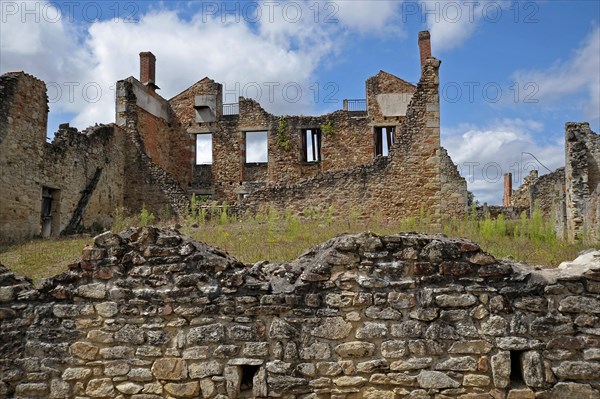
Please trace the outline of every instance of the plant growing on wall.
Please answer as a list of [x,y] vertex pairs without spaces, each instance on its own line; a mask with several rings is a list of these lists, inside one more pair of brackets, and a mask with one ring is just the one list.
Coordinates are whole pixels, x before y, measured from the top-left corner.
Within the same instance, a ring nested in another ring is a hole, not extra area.
[[331,136],[335,135],[336,131],[332,121],[330,120],[326,120],[321,126],[321,131],[327,136]]
[[291,150],[291,140],[289,135],[288,130],[287,122],[284,116],[280,116],[277,129],[277,143],[279,147],[287,151]]

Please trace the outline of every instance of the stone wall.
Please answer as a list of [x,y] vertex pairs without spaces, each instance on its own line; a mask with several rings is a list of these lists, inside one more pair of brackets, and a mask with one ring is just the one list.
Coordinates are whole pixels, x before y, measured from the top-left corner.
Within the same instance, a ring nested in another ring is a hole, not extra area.
[[[136,98],[131,85],[129,94],[120,86],[122,96],[117,101],[124,107],[117,117],[123,120],[122,128],[113,124],[95,126],[80,132],[66,124],[61,125],[52,142],[46,142],[48,108],[45,83],[30,75],[17,71],[0,76],[0,91],[3,97],[0,112],[0,243],[4,245],[40,235],[56,236],[63,232],[94,225],[110,226],[114,209],[125,207],[136,213],[145,203],[152,212],[163,212],[166,204],[171,204],[173,210],[184,213],[187,209],[187,197],[177,182],[159,166],[151,162],[145,152],[145,146],[137,133],[139,128],[138,122],[151,115],[135,106]],[[48,208],[44,211],[44,202]]]
[[561,238],[566,235],[567,239],[572,242],[584,239],[594,242],[600,239],[600,137],[590,129],[588,123],[566,123],[565,130],[565,168],[560,168],[553,172],[539,177],[537,171],[531,171],[519,189],[514,191],[510,200],[511,206],[522,208],[529,208],[531,213],[536,202],[539,206],[544,216],[554,218],[556,234]]
[[4,244],[42,234],[42,195],[45,190],[52,194],[51,216],[47,234],[56,236],[68,226],[76,227],[80,225],[88,227],[94,224],[109,225],[113,209],[123,205],[124,183],[122,177],[126,157],[125,134],[113,125],[101,125],[79,132],[67,124],[61,126],[52,143],[46,143],[47,117],[48,110],[45,84],[32,76],[18,72],[1,75],[0,84],[6,91],[2,101],[5,112],[1,116],[2,140],[0,144],[0,168],[1,172],[0,207],[0,241]]
[[[143,126],[147,126],[149,119],[160,126],[165,126],[165,121],[141,107],[139,95],[149,98],[155,98],[144,92],[140,92],[139,85],[142,85],[135,79],[131,77],[117,82],[116,111],[116,122],[126,133],[131,154],[123,178],[128,184],[128,190],[124,193],[126,206],[131,210],[138,210],[144,206],[151,211],[156,213],[163,212],[168,205],[175,214],[185,215],[189,207],[189,201],[186,191],[181,187],[181,182],[174,178],[172,174],[165,170],[170,164],[160,165],[155,163],[149,155],[145,146]],[[165,112],[170,112],[169,104],[164,104],[166,108]],[[179,178],[186,180],[185,175]],[[191,163],[189,176],[191,178]],[[162,130],[162,135],[166,132]]]
[[[444,216],[463,215],[467,201],[466,182],[448,165],[451,161],[442,151],[440,145],[439,120],[438,69],[441,62],[431,57],[424,66],[421,79],[412,96],[389,157],[376,159],[370,163],[346,170],[323,173],[312,179],[307,179],[297,183],[280,184],[250,193],[242,205],[256,212],[263,212],[272,207],[279,209],[290,209],[299,214],[310,208],[325,209],[331,205],[338,213],[350,210],[368,216],[379,215],[384,219],[396,221],[426,213],[435,221],[440,221],[443,206]],[[442,189],[442,172],[444,176],[444,186]]]
[[452,216],[462,215],[467,210],[468,193],[466,180],[460,174],[457,167],[453,162],[445,148],[440,147],[440,169],[441,191],[441,204],[442,216],[449,218]]
[[[194,176],[192,190],[199,189],[206,193],[206,187],[211,187],[215,199],[235,202],[244,194],[249,194],[254,183],[259,182],[266,184],[295,183],[301,180],[315,177],[322,173],[347,169],[372,162],[374,158],[373,123],[364,112],[341,111],[319,116],[276,116],[265,111],[257,101],[240,97],[238,105],[240,114],[223,116],[213,122],[196,123],[192,113],[195,96],[220,95],[220,86],[210,79],[204,79],[170,100],[176,118],[189,134],[212,134],[213,160],[210,174],[206,174],[204,170],[198,169],[200,176]],[[266,131],[268,136],[267,145],[268,156],[267,173],[258,175],[246,170],[245,132]],[[307,129],[320,129],[324,123],[331,123],[334,131],[330,134],[321,133],[320,159],[316,162],[307,162],[304,155],[303,144],[303,131]],[[397,131],[401,118],[392,118],[386,122],[385,126],[395,126]],[[286,144],[282,144],[279,135],[283,136]],[[203,180],[209,176],[213,177],[211,181]],[[280,124],[285,127],[279,134]]]
[[[208,194],[218,201],[237,202],[250,195],[251,208],[256,203],[266,201],[260,208],[269,208],[275,199],[278,205],[292,207],[301,212],[304,207],[328,207],[331,203],[342,208],[364,208],[364,215],[371,214],[374,207],[380,209],[376,195],[382,194],[381,202],[407,205],[412,208],[395,218],[412,215],[421,208],[438,218],[442,207],[449,210],[449,216],[463,213],[466,202],[466,185],[446,152],[439,152],[439,100],[437,96],[438,76],[424,58],[421,71],[428,70],[428,81],[421,83],[421,101],[428,84],[435,89],[425,104],[413,98],[418,87],[386,72],[382,71],[366,80],[366,110],[349,110],[345,109],[321,116],[278,116],[268,113],[255,100],[239,97],[237,113],[223,116],[222,85],[208,78],[203,79],[169,100],[175,124],[182,129],[174,135],[212,135],[212,164],[194,168],[190,191],[199,194]],[[246,132],[266,131],[268,159],[266,163],[267,172],[246,163]],[[394,151],[402,153],[390,164],[397,165],[384,176],[373,177],[371,186],[362,185],[363,177],[325,187],[323,182],[332,183],[339,176],[347,177],[362,173],[366,170],[378,171],[376,158],[388,156]],[[315,161],[308,155],[305,132],[309,130],[320,130],[319,147]],[[408,200],[385,190],[385,186],[394,186],[394,180],[400,180],[394,189],[409,187],[417,190],[416,198],[423,194],[424,200],[413,201],[413,194]],[[308,192],[296,195],[301,189],[295,187],[289,198],[280,200],[279,196],[287,197],[287,191],[280,188],[304,184],[309,189],[316,186],[323,190],[330,190],[328,194]],[[393,129],[393,138],[381,137],[384,127],[387,133]],[[391,217],[392,210],[384,208],[385,217]],[[374,189],[381,192],[366,192]]]
[[130,229],[118,235],[107,232],[95,238],[93,247],[84,248],[82,258],[61,275],[42,281],[38,288],[0,265],[0,396],[20,398],[130,398],[134,399],[189,398],[387,399],[405,398],[516,399],[600,399],[600,254],[593,251],[558,269],[545,270],[494,259],[470,241],[409,233],[382,237],[368,233],[340,236],[312,249],[293,262],[244,265],[225,253],[179,235],[175,230]]
[[534,170],[525,178],[523,183],[518,190],[515,190],[511,198],[511,206],[522,208],[529,208],[531,212],[536,204],[545,217],[554,217],[558,209],[563,206],[565,187],[565,168],[559,168],[552,172],[538,177],[538,171]]
[[567,236],[570,241],[581,239],[585,237],[600,240],[600,136],[591,130],[588,123],[567,123],[565,128],[566,132],[566,163],[565,170]]

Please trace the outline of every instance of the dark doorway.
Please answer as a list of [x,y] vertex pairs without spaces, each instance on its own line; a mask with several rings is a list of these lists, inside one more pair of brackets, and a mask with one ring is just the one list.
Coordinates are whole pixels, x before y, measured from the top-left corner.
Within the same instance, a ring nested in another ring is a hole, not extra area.
[[59,215],[60,190],[52,189],[47,187],[43,187],[42,190],[41,213],[41,234],[43,237],[58,236],[60,226]]

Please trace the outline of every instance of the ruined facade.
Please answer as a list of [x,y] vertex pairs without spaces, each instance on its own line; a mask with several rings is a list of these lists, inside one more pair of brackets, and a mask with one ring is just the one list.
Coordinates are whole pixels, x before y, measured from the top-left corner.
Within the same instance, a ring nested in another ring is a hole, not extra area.
[[179,235],[175,230],[129,229],[118,236],[108,232],[95,238],[94,245],[84,248],[82,258],[62,274],[42,281],[39,288],[0,265],[0,398],[129,398],[133,399],[188,398],[226,399],[247,398],[328,399],[442,399],[600,399],[600,253],[587,253],[579,261],[549,271],[495,259],[470,241],[411,233],[383,236],[366,233],[340,236],[314,248],[292,262],[244,265],[223,252]]
[[[565,127],[565,167],[548,174],[539,176],[536,170],[530,172],[519,189],[512,192],[512,187],[505,186],[505,197],[510,198],[510,206],[518,208],[528,208],[531,212],[536,204],[544,215],[551,218],[555,221],[557,236],[567,238],[570,242],[583,239],[600,240],[600,136],[591,130],[588,123],[567,123]],[[513,195],[507,196],[508,189]]]
[[[125,206],[131,209],[140,209],[144,205],[156,211],[164,208],[164,204],[171,204],[176,211],[185,209],[187,197],[171,176],[162,169],[148,161],[144,149],[135,140],[135,134],[126,127],[113,124],[96,126],[80,132],[66,124],[61,126],[51,143],[46,142],[48,108],[45,83],[30,75],[20,72],[3,74],[0,78],[0,96],[2,100],[0,111],[0,168],[1,172],[0,207],[0,243],[4,244],[38,235],[55,236],[65,231],[73,232],[81,225],[89,226],[96,224],[103,226],[110,225],[113,212],[116,208]],[[173,200],[173,192],[180,194],[179,203]]]
[[[0,219],[0,237],[3,242],[41,235],[53,235],[93,224],[110,225],[113,209],[123,206],[136,213],[143,206],[155,213],[162,214],[167,206],[173,213],[186,214],[192,194],[237,204],[240,209],[255,212],[271,208],[289,208],[300,214],[306,209],[334,207],[337,212],[356,211],[369,218],[377,210],[390,221],[426,213],[434,220],[463,213],[467,202],[466,182],[458,173],[447,153],[440,145],[438,77],[439,61],[431,56],[428,32],[420,32],[421,78],[416,86],[383,71],[366,80],[366,100],[344,100],[344,109],[322,116],[276,116],[267,112],[255,101],[240,97],[238,104],[223,104],[222,85],[208,78],[203,79],[169,100],[158,95],[155,77],[156,59],[150,52],[140,53],[140,80],[131,77],[117,82],[116,123],[89,129],[80,133],[64,124],[50,145],[45,140],[48,107],[44,83],[25,73],[7,73],[0,78],[0,143],[2,179]],[[263,137],[268,159],[253,160],[247,145],[249,137]],[[208,159],[198,163],[197,143],[200,139],[210,144]]]

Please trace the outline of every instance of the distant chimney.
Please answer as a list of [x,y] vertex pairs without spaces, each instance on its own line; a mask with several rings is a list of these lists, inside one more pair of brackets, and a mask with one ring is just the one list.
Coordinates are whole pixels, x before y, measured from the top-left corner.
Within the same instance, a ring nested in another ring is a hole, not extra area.
[[420,31],[418,37],[418,41],[420,56],[421,67],[425,66],[424,65],[426,60],[432,56],[431,53],[430,35],[429,31]]
[[512,173],[505,173],[504,176],[504,189],[503,206],[505,207],[509,207],[510,205],[512,194]]
[[159,87],[155,83],[155,69],[156,57],[150,52],[140,52],[140,81],[149,88],[153,91]]

